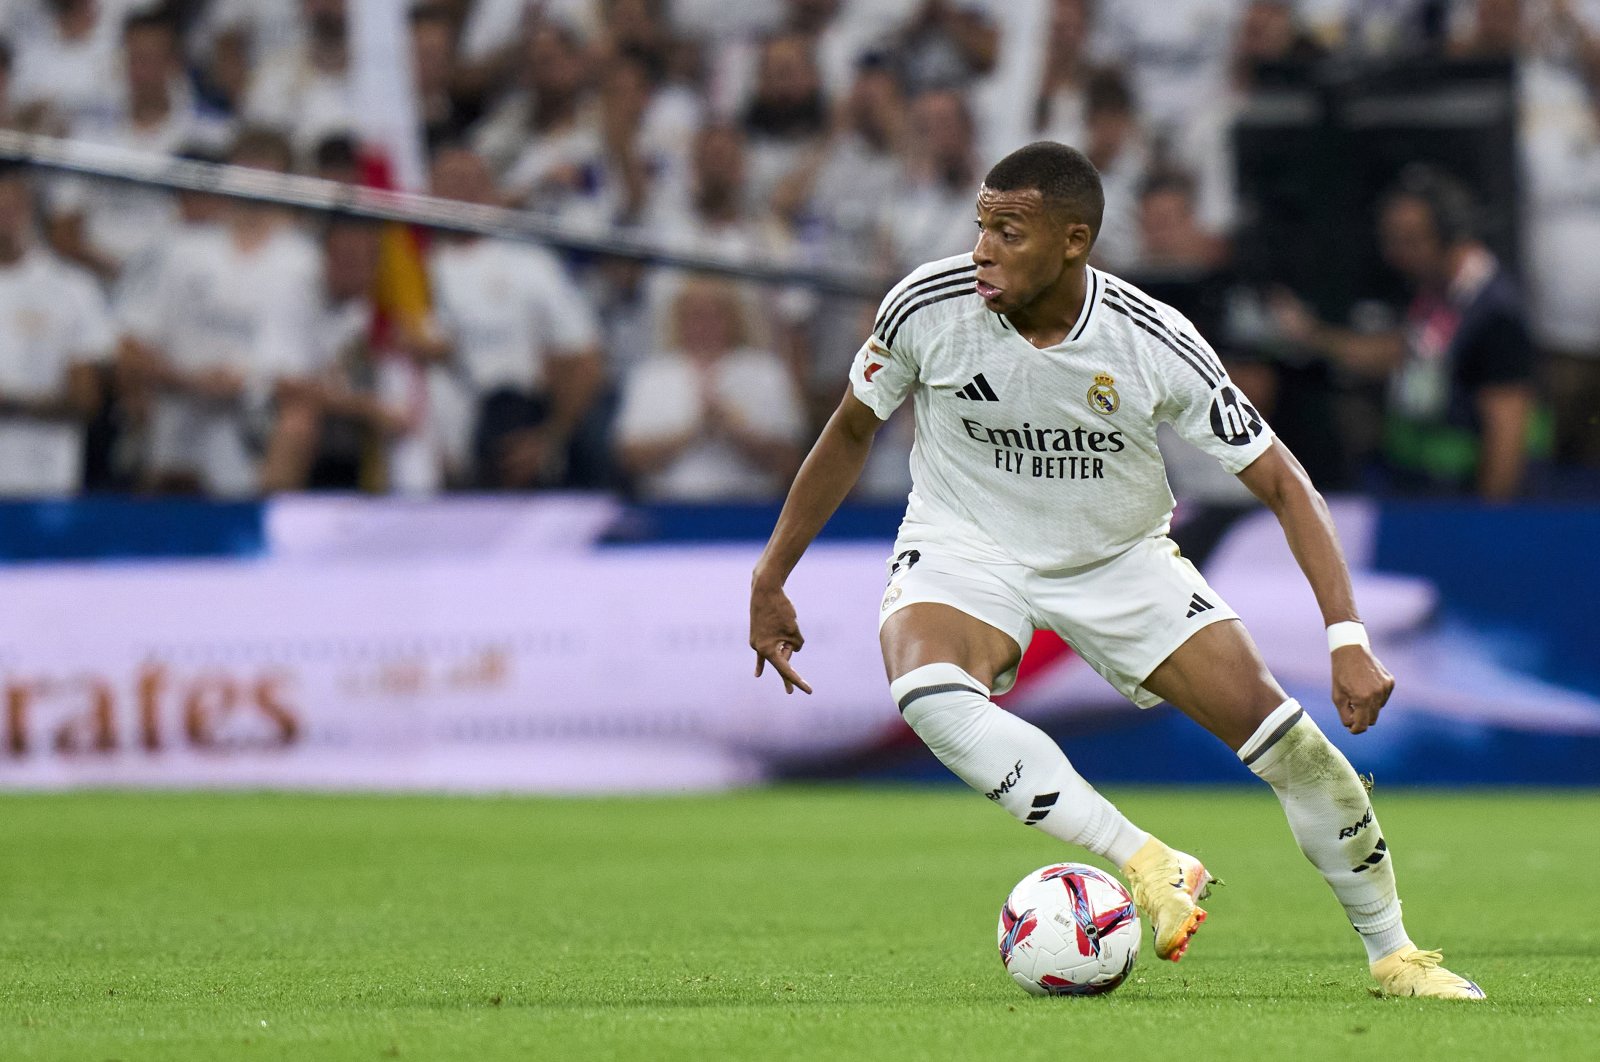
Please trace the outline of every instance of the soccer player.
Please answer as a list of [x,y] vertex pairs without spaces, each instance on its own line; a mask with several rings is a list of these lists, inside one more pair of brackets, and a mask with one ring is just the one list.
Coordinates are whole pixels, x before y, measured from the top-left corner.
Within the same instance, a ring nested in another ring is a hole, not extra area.
[[1140,830],[1084,781],[1051,738],[990,700],[1008,689],[1035,627],[1053,629],[1117,689],[1143,708],[1167,700],[1223,741],[1278,795],[1300,848],[1329,884],[1365,945],[1372,973],[1386,994],[1480,1000],[1481,988],[1441,967],[1439,953],[1416,949],[1404,930],[1390,854],[1361,779],[1313,721],[1272,677],[1240,620],[1167,537],[1173,503],[1156,445],[1156,426],[1164,421],[1219,460],[1276,514],[1329,627],[1333,698],[1344,726],[1357,735],[1375,723],[1394,681],[1367,646],[1341,550],[1325,505],[1298,463],[1228,378],[1212,349],[1180,314],[1086,262],[1102,220],[1103,195],[1098,174],[1083,153],[1056,143],[1039,141],[996,163],[978,192],[976,250],[921,266],[889,292],[851,370],[849,389],[799,472],[751,582],[751,639],[758,678],[770,663],[789,690],[810,691],[791,660],[805,643],[783,583],[859,475],[877,428],[909,394],[915,400],[914,486],[894,550],[880,613],[880,641],[893,697],[907,722],[955,774],[1026,823],[1120,865],[1162,958],[1179,960],[1206,914],[1198,905],[1214,879],[1199,861]]

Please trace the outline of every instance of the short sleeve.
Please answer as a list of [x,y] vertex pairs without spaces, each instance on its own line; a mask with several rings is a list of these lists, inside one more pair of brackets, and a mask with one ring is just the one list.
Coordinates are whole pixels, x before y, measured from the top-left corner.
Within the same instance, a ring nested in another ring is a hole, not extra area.
[[[850,382],[854,395],[871,409],[880,420],[887,420],[901,404],[918,378],[919,362],[910,352],[913,333],[905,329],[898,330],[893,336],[895,343],[893,347],[879,334],[884,330],[880,324],[857,352],[850,370]],[[901,296],[907,286],[904,282],[886,295],[876,316],[879,322],[885,322],[899,306]]]
[[1533,342],[1522,316],[1509,308],[1503,308],[1486,319],[1476,331],[1462,355],[1459,373],[1463,385],[1473,391],[1485,387],[1532,383],[1535,377],[1536,363]]
[[1157,419],[1168,422],[1187,441],[1214,458],[1230,473],[1239,474],[1271,447],[1275,435],[1264,418],[1227,374],[1215,352],[1184,317],[1169,309],[1164,315],[1174,342],[1169,352],[1174,356],[1161,360],[1165,397]]

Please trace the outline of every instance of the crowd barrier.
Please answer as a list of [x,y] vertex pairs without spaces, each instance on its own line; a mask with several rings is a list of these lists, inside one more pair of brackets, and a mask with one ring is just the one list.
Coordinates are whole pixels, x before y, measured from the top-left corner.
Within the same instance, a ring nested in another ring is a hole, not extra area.
[[[0,787],[252,787],[623,792],[726,788],[788,777],[947,778],[904,726],[888,697],[876,648],[876,614],[896,513],[881,509],[847,510],[802,563],[790,584],[808,641],[798,660],[816,695],[785,697],[779,682],[754,680],[746,636],[748,575],[774,510],[633,508],[606,497],[473,498],[418,501],[292,496],[255,506],[108,500],[0,505]],[[1600,784],[1600,626],[1593,617],[1600,572],[1586,554],[1600,530],[1600,510],[1399,506],[1349,499],[1334,504],[1375,645],[1400,680],[1395,699],[1374,731],[1337,738],[1359,768],[1389,783]],[[1140,712],[1123,701],[1057,639],[1040,636],[1006,705],[1057,734],[1096,781],[1231,782],[1249,778],[1228,753],[1166,707]],[[1338,728],[1327,695],[1327,656],[1316,608],[1269,514],[1243,514],[1200,560],[1210,580],[1248,622],[1276,675],[1333,732]]]

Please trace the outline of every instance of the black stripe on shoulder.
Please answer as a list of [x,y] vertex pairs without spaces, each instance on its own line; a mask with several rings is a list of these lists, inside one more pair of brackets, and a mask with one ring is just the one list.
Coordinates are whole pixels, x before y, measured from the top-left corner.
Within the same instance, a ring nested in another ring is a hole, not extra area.
[[1196,372],[1209,387],[1215,387],[1219,381],[1214,379],[1190,353],[1178,345],[1164,332],[1154,327],[1122,305],[1109,292],[1102,301],[1111,309],[1126,316],[1134,324],[1160,341]]
[[1135,310],[1143,310],[1146,317],[1167,329],[1170,335],[1190,350],[1221,377],[1227,373],[1218,358],[1203,345],[1195,342],[1180,329],[1166,321],[1155,305],[1128,289],[1113,288],[1125,301],[1126,305]]
[[873,332],[879,333],[894,315],[911,300],[930,290],[937,282],[964,274],[970,274],[975,280],[976,270],[975,264],[968,264],[923,278],[907,286],[890,306],[884,310],[875,322]]
[[[975,270],[972,274],[955,278],[942,283],[923,288],[917,297],[924,297],[957,288],[956,295],[974,291]],[[887,345],[892,345],[892,340],[886,337],[898,331],[899,326],[910,313],[924,303],[915,303],[887,316],[878,331],[879,338]]]
[[1077,326],[1067,338],[1067,342],[1073,342],[1080,338],[1086,329],[1093,315],[1094,307],[1099,300],[1101,284],[1098,272],[1092,272],[1090,276],[1091,290],[1085,301],[1085,309]]
[[976,292],[969,287],[963,289],[939,295],[932,296],[914,304],[908,308],[885,340],[885,345],[892,347],[899,330],[914,313],[928,306],[951,299],[970,295],[977,298]]

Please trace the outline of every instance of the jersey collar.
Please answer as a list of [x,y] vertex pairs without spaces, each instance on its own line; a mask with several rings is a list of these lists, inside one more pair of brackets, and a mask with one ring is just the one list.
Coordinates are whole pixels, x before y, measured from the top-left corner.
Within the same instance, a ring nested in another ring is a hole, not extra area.
[[[1092,267],[1086,267],[1086,295],[1078,318],[1058,347],[1068,347],[1082,342],[1090,333],[1098,316],[1097,307],[1104,293],[1104,283],[1100,272]],[[1022,338],[1010,321],[1002,314],[992,314],[996,324],[1002,331]]]

